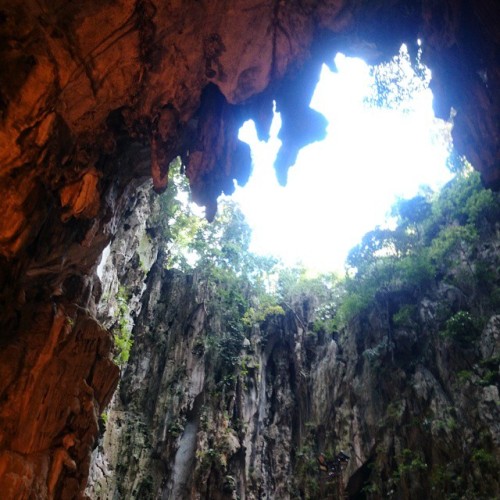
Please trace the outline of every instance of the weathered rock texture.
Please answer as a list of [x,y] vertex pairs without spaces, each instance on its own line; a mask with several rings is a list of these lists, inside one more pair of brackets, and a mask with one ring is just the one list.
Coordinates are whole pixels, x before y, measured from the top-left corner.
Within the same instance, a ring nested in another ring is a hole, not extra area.
[[225,373],[224,356],[213,355],[212,344],[219,345],[227,328],[210,305],[210,287],[201,274],[187,275],[155,265],[148,278],[145,302],[134,329],[134,345],[130,362],[123,375],[118,392],[106,418],[106,432],[95,453],[88,493],[91,498],[232,498],[236,492],[241,498],[289,498],[293,484],[293,456],[301,441],[307,394],[304,355],[306,330],[293,312],[282,321],[269,320],[263,332],[256,325],[243,344],[243,375],[238,366],[233,374]]
[[[489,499],[499,496],[498,468],[500,448],[498,365],[500,349],[500,317],[493,314],[476,343],[461,345],[443,338],[441,312],[461,307],[470,299],[456,288],[441,283],[419,299],[415,318],[396,324],[393,312],[408,299],[403,292],[380,294],[374,307],[338,334],[313,333],[314,297],[302,297],[282,316],[273,316],[251,327],[236,351],[238,364],[227,372],[227,359],[234,354],[233,344],[224,343],[228,325],[221,321],[222,311],[212,305],[212,288],[202,274],[187,275],[155,265],[148,277],[144,303],[134,329],[135,344],[117,395],[107,414],[106,430],[94,454],[88,493],[94,499],[142,498],[185,499],[345,498],[360,499],[468,498]],[[342,475],[330,477],[319,469],[318,457],[322,452],[328,461],[343,449],[351,458]],[[498,266],[498,241],[484,246],[493,267]]]
[[[131,195],[151,172],[156,191],[165,188],[169,161],[180,153],[184,157],[194,196],[213,216],[218,193],[233,191],[233,178],[244,184],[250,169],[248,150],[237,138],[238,125],[246,118],[255,118],[261,138],[268,134],[273,99],[283,116],[282,147],[276,166],[281,183],[300,146],[323,136],[325,121],[307,106],[322,63],[338,49],[376,59],[394,54],[403,40],[412,45],[418,35],[424,40],[424,60],[432,70],[438,116],[447,116],[452,105],[457,111],[453,138],[459,151],[467,154],[489,185],[499,187],[498,143],[499,93],[499,9],[495,0],[401,1],[210,1],[191,2],[144,0],[72,2],[3,0],[0,4],[0,278],[2,373],[0,392],[0,483],[7,498],[43,497],[54,493],[70,498],[83,489],[89,448],[97,427],[91,404],[100,412],[117,378],[117,371],[109,361],[108,335],[95,324],[95,299],[100,293],[92,278],[99,256],[117,230]],[[45,402],[32,412],[38,397]],[[75,442],[63,437],[76,432]],[[72,319],[64,327],[63,317]]]

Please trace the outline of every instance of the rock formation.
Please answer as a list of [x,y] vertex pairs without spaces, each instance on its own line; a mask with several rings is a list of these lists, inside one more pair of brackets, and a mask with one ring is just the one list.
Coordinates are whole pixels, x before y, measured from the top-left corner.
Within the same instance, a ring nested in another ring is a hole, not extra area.
[[94,275],[99,257],[117,230],[137,190],[151,174],[155,191],[165,189],[169,161],[182,154],[195,199],[207,207],[207,216],[214,216],[217,194],[233,190],[233,179],[244,184],[250,171],[248,149],[236,138],[239,125],[249,117],[255,120],[261,137],[267,137],[274,100],[284,119],[281,137],[283,144],[276,167],[281,183],[301,146],[323,135],[325,121],[307,107],[321,64],[338,51],[363,55],[372,62],[393,55],[404,40],[412,46],[419,36],[424,42],[424,61],[432,70],[436,113],[447,117],[452,106],[456,111],[454,133],[455,146],[471,160],[488,186],[499,187],[498,144],[499,90],[499,8],[494,0],[411,1],[407,0],[259,2],[244,0],[232,2],[161,2],[154,0],[88,2],[4,1],[0,3],[0,208],[3,216],[0,222],[0,488],[5,498],[77,497],[84,489],[91,449],[97,432],[97,420],[118,382],[118,371],[109,358],[111,338],[95,319],[100,286]]
[[[463,498],[486,499],[499,495],[498,464],[500,445],[498,370],[500,347],[500,316],[490,313],[485,290],[473,299],[442,279],[412,302],[412,315],[395,315],[408,300],[408,291],[380,290],[372,307],[338,333],[314,327],[318,299],[311,295],[299,295],[283,314],[271,315],[245,328],[244,339],[227,332],[231,325],[213,296],[224,288],[200,270],[190,274],[163,268],[161,255],[147,276],[142,308],[136,314],[132,355],[120,381],[120,387],[102,422],[104,432],[94,453],[87,495],[94,499],[140,498],[163,499],[288,499],[345,498],[344,489],[350,499],[411,498]],[[489,318],[478,338],[464,343],[448,341],[442,334],[444,316],[466,306],[481,310]],[[498,231],[480,245],[477,255],[495,271],[489,281],[498,283],[499,246]],[[142,294],[144,275],[122,276],[121,285]],[[339,465],[335,460],[342,452],[349,458]],[[112,272],[104,276],[104,284],[114,280]],[[117,239],[111,248],[112,257],[120,243]]]

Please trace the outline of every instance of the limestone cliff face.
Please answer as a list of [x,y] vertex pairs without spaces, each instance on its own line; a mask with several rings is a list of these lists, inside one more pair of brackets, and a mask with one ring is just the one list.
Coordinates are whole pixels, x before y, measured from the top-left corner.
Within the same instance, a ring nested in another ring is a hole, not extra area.
[[[418,299],[414,317],[396,321],[393,313],[407,298],[401,293],[380,292],[374,307],[343,330],[332,334],[313,332],[314,297],[301,297],[281,316],[268,316],[265,321],[248,328],[241,343],[231,343],[220,310],[212,306],[215,289],[201,272],[190,275],[164,269],[156,263],[148,276],[143,306],[134,327],[135,344],[113,403],[108,410],[104,433],[93,456],[88,495],[96,499],[141,498],[208,498],[212,499],[317,498],[431,498],[494,498],[499,495],[498,469],[500,446],[498,367],[500,348],[500,316],[492,314],[474,343],[461,344],[442,337],[442,312],[460,310],[471,299],[458,289],[441,282]],[[494,237],[478,251],[498,270],[499,243]],[[340,473],[334,470],[332,458],[342,451],[351,457]],[[320,470],[318,456],[325,456],[326,470]]]
[[[499,350],[498,316],[493,315],[482,333],[480,341],[496,346],[487,354],[476,348],[460,348],[442,339],[436,327],[435,310],[447,303],[449,290],[443,286],[432,299],[427,298],[419,305],[422,322],[394,330],[394,348],[389,347],[387,318],[377,310],[344,332],[336,345],[325,346],[325,358],[317,360],[319,369],[312,372],[314,410],[312,414],[311,440],[320,446],[323,439],[329,445],[334,443],[352,456],[346,471],[346,485],[349,498],[493,498],[499,495],[498,470],[500,430],[498,424],[498,360],[493,353]],[[493,366],[493,379],[489,373],[488,364]]]
[[293,163],[300,147],[323,136],[326,121],[307,106],[322,63],[338,50],[363,55],[371,61],[393,55],[402,42],[424,39],[424,60],[432,70],[437,114],[445,117],[452,106],[456,109],[454,136],[459,151],[467,154],[489,185],[498,187],[499,41],[499,10],[496,0],[400,1],[334,1],[258,2],[249,0],[192,2],[133,0],[74,2],[17,0],[0,2],[0,268],[0,430],[0,488],[7,498],[62,496],[68,499],[82,494],[90,450],[97,431],[97,419],[117,382],[118,370],[110,360],[112,348],[109,335],[96,320],[100,286],[94,275],[101,253],[115,235],[138,188],[151,176],[156,191],[165,189],[169,161],[180,154],[184,157],[194,196],[213,215],[218,194],[233,190],[233,178],[244,184],[250,172],[249,151],[236,137],[241,122],[253,117],[263,138],[267,136],[274,99],[283,118],[282,147],[276,166],[279,179],[285,183],[287,167]]
[[94,457],[87,494],[92,498],[231,498],[287,498],[292,493],[295,449],[299,446],[303,430],[307,393],[305,374],[305,329],[300,318],[291,312],[282,319],[270,318],[262,331],[256,324],[236,352],[239,361],[233,373],[225,371],[230,345],[225,343],[222,352],[214,351],[213,346],[222,344],[225,327],[210,306],[210,287],[200,274],[188,275],[154,266],[149,276],[144,306],[134,328],[134,345],[130,361],[123,375],[118,392],[106,418],[106,430]]

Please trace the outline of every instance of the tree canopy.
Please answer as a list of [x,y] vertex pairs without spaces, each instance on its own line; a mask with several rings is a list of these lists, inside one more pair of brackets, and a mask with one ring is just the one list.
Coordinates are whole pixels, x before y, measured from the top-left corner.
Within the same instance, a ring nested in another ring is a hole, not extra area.
[[[286,267],[276,257],[256,255],[250,251],[251,230],[237,204],[226,200],[221,203],[219,213],[212,224],[195,214],[188,200],[187,187],[178,164],[174,165],[170,187],[161,199],[161,219],[167,245],[165,266],[200,273],[214,288],[214,302],[226,310],[227,324],[240,335],[255,322],[264,321],[269,314],[280,314],[292,304],[308,299],[315,310],[314,330],[332,332],[374,304],[381,293],[403,292],[410,304],[433,286],[438,279],[443,279],[474,298],[481,291],[496,286],[488,276],[490,262],[482,261],[477,252],[481,239],[493,233],[500,218],[499,196],[482,187],[479,175],[463,164],[455,177],[437,194],[426,188],[413,198],[398,200],[391,212],[394,222],[392,227],[377,227],[364,235],[359,244],[352,249],[347,257],[345,278],[330,274],[311,276],[302,266]],[[490,298],[493,307],[497,300],[493,293]]]

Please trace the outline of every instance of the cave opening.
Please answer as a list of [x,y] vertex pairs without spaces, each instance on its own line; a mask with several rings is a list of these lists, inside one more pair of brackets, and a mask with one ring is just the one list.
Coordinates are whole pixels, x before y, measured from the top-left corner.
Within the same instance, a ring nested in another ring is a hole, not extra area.
[[281,116],[275,111],[269,142],[259,142],[253,121],[246,122],[240,130],[240,139],[251,145],[254,172],[246,186],[237,189],[233,197],[238,202],[252,229],[252,249],[258,253],[275,255],[291,266],[299,262],[315,271],[342,270],[347,253],[370,229],[387,223],[391,207],[399,198],[410,198],[427,189],[438,190],[453,177],[449,166],[452,147],[451,122],[436,118],[432,106],[433,97],[429,85],[431,74],[429,69],[421,63],[419,55],[410,55],[406,45],[402,45],[398,53],[388,62],[370,66],[361,59],[338,53],[328,66],[324,64],[310,106],[326,117],[328,124],[326,137],[303,148],[288,173],[287,186],[280,186],[272,167],[281,146],[280,136]]

